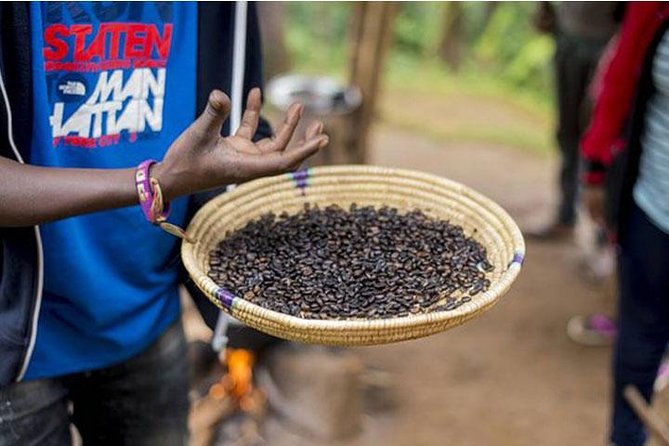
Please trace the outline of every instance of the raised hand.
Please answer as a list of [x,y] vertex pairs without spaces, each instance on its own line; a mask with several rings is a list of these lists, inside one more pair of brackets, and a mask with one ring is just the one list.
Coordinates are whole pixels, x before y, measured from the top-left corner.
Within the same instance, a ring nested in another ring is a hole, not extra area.
[[168,200],[175,197],[230,184],[244,182],[255,178],[277,174],[295,169],[307,158],[326,146],[329,141],[328,136],[323,133],[323,123],[315,122],[308,128],[304,137],[295,147],[287,149],[303,112],[303,107],[299,104],[293,104],[287,112],[282,126],[274,137],[261,140],[255,143],[252,140],[258,126],[261,104],[261,92],[256,88],[250,91],[240,127],[234,135],[227,137],[220,136],[221,129],[230,112],[230,100],[225,94],[217,90],[212,91],[205,110],[179,137],[170,147],[162,162],[153,167],[152,173],[160,182],[165,196]]

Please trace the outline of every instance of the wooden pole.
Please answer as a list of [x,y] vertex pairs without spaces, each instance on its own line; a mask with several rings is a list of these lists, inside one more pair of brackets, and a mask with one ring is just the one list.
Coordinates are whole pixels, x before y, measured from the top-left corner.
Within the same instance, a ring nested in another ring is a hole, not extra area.
[[362,105],[353,113],[352,120],[353,129],[346,156],[351,163],[365,163],[368,159],[367,147],[369,131],[374,117],[381,77],[383,72],[385,59],[392,40],[393,23],[398,4],[394,2],[358,2],[353,5],[352,10],[350,33],[351,44],[350,69],[350,83],[360,88],[362,95]]

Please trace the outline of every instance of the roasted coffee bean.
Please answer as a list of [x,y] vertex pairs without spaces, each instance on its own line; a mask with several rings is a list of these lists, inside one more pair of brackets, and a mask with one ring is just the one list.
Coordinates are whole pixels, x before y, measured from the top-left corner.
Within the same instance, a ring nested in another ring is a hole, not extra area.
[[461,228],[448,222],[431,218],[417,210],[402,215],[397,209],[385,207],[358,206],[353,204],[348,211],[336,206],[322,208],[307,205],[302,212],[293,215],[268,213],[227,235],[215,250],[210,253],[209,274],[215,282],[236,295],[269,309],[303,318],[323,319],[388,318],[415,315],[433,311],[450,311],[469,301],[477,294],[485,291],[491,286],[487,274],[495,268],[488,260],[485,248],[473,239],[466,236]]

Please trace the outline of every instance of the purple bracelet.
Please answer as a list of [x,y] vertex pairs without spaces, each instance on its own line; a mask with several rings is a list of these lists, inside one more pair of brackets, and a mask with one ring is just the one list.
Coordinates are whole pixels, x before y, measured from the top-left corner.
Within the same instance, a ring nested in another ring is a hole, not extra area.
[[159,210],[159,215],[154,215],[154,204],[155,198],[154,191],[151,185],[150,170],[153,165],[157,163],[157,161],[149,159],[142,162],[137,168],[135,176],[135,182],[141,208],[147,220],[153,224],[159,224],[159,219],[163,221],[167,219],[170,209],[169,203],[165,203],[163,209]]

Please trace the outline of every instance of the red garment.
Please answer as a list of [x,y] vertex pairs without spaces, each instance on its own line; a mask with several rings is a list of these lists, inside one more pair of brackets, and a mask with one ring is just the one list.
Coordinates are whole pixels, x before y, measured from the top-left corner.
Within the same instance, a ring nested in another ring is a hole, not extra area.
[[[601,88],[595,104],[590,124],[581,141],[581,152],[583,157],[592,164],[604,167],[610,164],[615,153],[626,145],[623,135],[624,126],[631,110],[637,85],[643,66],[643,62],[649,46],[662,24],[669,16],[669,2],[629,2],[613,55],[603,75]],[[603,168],[588,171],[585,180],[587,184],[601,184],[604,179]]]

